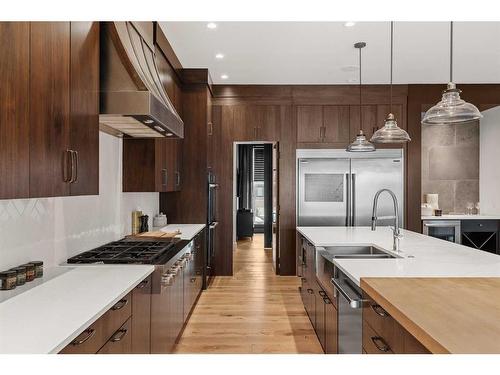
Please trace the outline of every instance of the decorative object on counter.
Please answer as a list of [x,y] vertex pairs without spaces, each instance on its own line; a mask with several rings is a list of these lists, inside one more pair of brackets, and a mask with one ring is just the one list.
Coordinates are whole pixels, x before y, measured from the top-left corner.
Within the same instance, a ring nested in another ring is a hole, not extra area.
[[480,202],[476,202],[475,207],[475,214],[478,215],[480,214]]
[[143,212],[138,209],[132,212],[132,219],[131,224],[132,222],[131,234],[134,235],[138,233],[139,233],[140,229],[141,221],[140,223],[140,218],[143,214],[141,213]]
[[472,202],[468,202],[466,205],[466,215],[471,215],[475,212],[473,212],[474,208],[474,203]]
[[[347,146],[346,151],[351,152],[370,152],[375,151],[375,146],[367,140],[361,128],[354,141]],[[359,50],[359,100],[360,102],[359,109],[360,129],[362,126],[361,122],[362,116],[362,80],[362,67],[361,50],[366,46],[366,42],[358,42],[353,45]]]
[[10,290],[16,288],[17,282],[17,272],[12,270],[8,270],[0,273],[0,290]]
[[439,195],[437,194],[427,194],[425,195],[426,203],[430,204],[431,208],[434,210],[440,209],[439,208]]
[[390,108],[390,112],[387,116],[383,127],[375,131],[370,140],[372,143],[405,143],[411,140],[410,136],[405,130],[398,127],[394,114],[392,113],[393,105],[393,62],[394,28],[394,22],[391,20],[390,27],[391,25],[390,38]]
[[424,216],[432,216],[434,212],[434,210],[431,205],[430,203],[422,203],[421,206],[421,215]]
[[442,211],[441,209],[438,209],[434,210],[435,217],[436,216],[442,216]]
[[445,91],[443,93],[442,100],[426,112],[422,120],[422,124],[428,125],[451,124],[455,124],[464,123],[477,120],[483,117],[477,107],[472,104],[467,102],[460,98],[461,90],[457,89],[455,83],[453,83],[453,22],[450,22],[450,80]]
[[21,266],[26,268],[26,281],[29,282],[33,281],[35,278],[35,265],[32,263],[28,263]]
[[16,284],[17,286],[24,285],[26,282],[26,267],[22,266],[17,266],[19,267],[12,268],[11,271],[15,271],[16,273]]
[[163,227],[167,225],[167,219],[166,215],[161,212],[158,215],[154,216],[153,221],[153,227]]
[[145,239],[150,238],[154,239],[163,238],[172,238],[181,234],[181,230],[178,230],[174,232],[153,231],[147,231],[143,233],[139,233],[135,235],[131,236],[126,236],[129,238],[131,237]]
[[30,262],[35,266],[35,278],[39,278],[43,277],[43,261],[34,261]]
[[150,231],[149,230],[149,226],[148,224],[149,216],[147,215],[143,215],[141,216],[140,217],[140,228],[139,232],[141,233]]

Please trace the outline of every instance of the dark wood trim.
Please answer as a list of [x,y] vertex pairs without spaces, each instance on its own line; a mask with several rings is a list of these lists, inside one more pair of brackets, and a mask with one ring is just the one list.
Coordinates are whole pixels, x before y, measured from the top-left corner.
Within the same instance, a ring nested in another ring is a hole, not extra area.
[[155,36],[154,38],[155,42],[160,48],[174,70],[179,74],[179,71],[183,69],[182,65],[179,60],[176,54],[159,24],[159,22],[154,22],[155,24],[154,31],[155,29]]

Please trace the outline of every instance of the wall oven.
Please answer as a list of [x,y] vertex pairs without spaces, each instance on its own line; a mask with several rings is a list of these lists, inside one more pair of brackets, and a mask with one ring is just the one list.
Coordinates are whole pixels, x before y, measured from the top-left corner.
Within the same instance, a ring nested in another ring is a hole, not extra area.
[[461,244],[461,224],[459,220],[423,220],[423,234],[430,236],[448,241],[457,243]]
[[216,228],[218,224],[216,217],[216,192],[218,188],[215,176],[212,172],[208,172],[207,195],[207,224],[208,230],[206,238],[207,243],[206,244],[206,259],[205,276],[203,282],[203,289],[207,288],[213,276],[215,276],[215,263],[216,241]]

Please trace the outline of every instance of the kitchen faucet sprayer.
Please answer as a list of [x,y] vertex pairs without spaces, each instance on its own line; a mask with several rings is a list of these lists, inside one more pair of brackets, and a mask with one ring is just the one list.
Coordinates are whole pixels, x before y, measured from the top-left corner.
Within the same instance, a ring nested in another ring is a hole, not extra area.
[[[387,189],[381,189],[375,194],[374,198],[372,214],[372,221],[371,230],[375,231],[377,224],[377,219],[394,219],[393,238],[393,251],[398,252],[400,251],[399,242],[402,237],[400,230],[399,223],[400,222],[399,215],[399,210],[397,198],[395,194],[391,190]],[[377,217],[378,200],[381,193],[386,192],[391,196],[394,206],[394,216],[389,216]]]

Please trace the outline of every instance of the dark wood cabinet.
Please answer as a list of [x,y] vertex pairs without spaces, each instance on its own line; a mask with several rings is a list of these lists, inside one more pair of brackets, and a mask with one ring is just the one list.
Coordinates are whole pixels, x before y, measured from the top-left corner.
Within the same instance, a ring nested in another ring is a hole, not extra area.
[[317,143],[322,142],[323,122],[323,106],[317,105],[308,105],[302,106],[297,106],[296,112],[297,120],[297,143]]
[[70,132],[69,149],[74,151],[75,173],[74,180],[70,185],[70,195],[99,195],[99,189],[99,53],[99,22],[71,22],[71,43],[70,80]]
[[171,192],[180,190],[182,177],[181,172],[182,158],[181,140],[163,138],[149,139],[139,139],[132,138],[123,140],[123,192]]
[[350,114],[348,106],[323,106],[323,137],[322,141],[328,143],[338,143],[348,145],[350,137],[349,126],[349,118]]
[[0,73],[5,90],[0,93],[1,116],[0,131],[0,171],[4,177],[0,182],[0,198],[45,197],[92,194],[98,194],[99,156],[99,135],[98,131],[99,99],[99,22],[44,22],[16,23],[2,22],[1,27],[2,48],[8,49],[1,54]]
[[151,305],[152,277],[150,276],[144,280],[137,286],[134,289],[132,293],[132,308],[131,335],[132,353],[139,354],[146,354],[150,353],[151,349],[150,345],[151,341],[150,331],[151,327]]
[[96,354],[128,354],[132,353],[132,318],[129,318],[109,339],[101,349]]
[[71,156],[68,151],[69,147],[70,112],[70,22],[32,22],[30,36],[30,169],[30,197],[41,197],[64,196],[69,194],[69,189]]
[[30,35],[30,24],[26,22],[0,22],[0,80],[2,87],[0,93],[0,199],[17,198],[24,198],[29,197],[29,132],[30,128],[29,117],[29,99],[30,53],[29,47]]
[[324,350],[326,354],[338,354],[338,316],[337,309],[328,295],[324,300],[325,306],[325,331]]
[[349,106],[329,105],[301,105],[297,107],[297,142],[303,144],[329,143],[333,146],[344,147],[348,144],[350,136],[350,124],[349,120],[350,116]]

